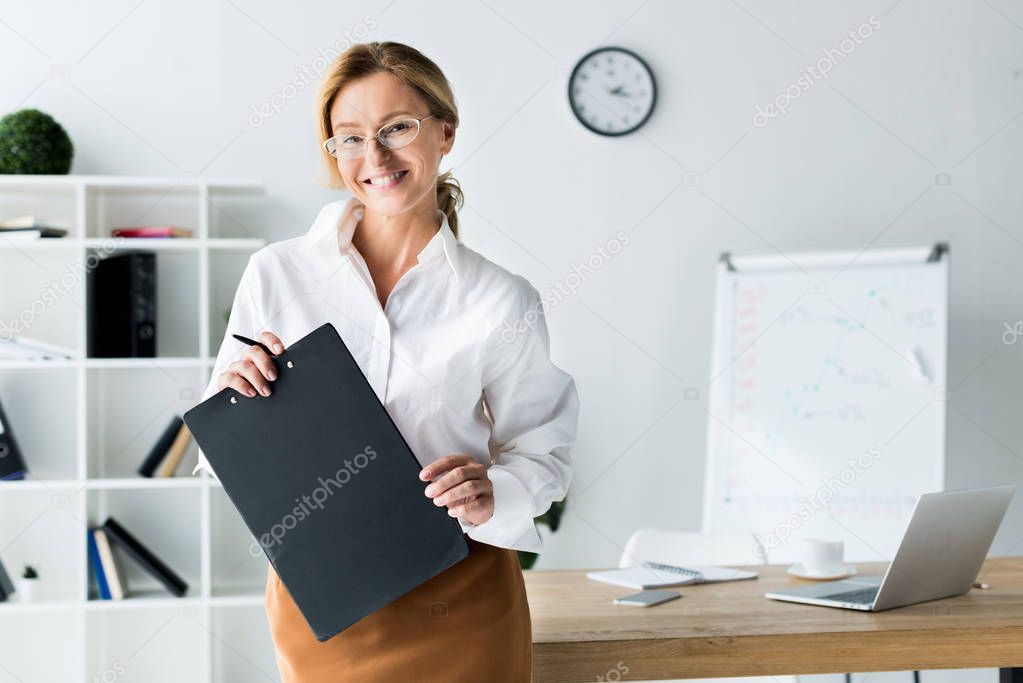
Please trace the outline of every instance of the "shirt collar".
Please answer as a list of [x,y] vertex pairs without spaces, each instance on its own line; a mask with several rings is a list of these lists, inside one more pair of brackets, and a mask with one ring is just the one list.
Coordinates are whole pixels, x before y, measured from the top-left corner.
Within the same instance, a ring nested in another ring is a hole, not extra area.
[[[338,253],[347,254],[356,228],[364,213],[364,206],[356,197],[330,202],[323,207],[304,238],[304,243],[317,258],[324,259],[335,258]],[[443,253],[456,279],[460,278],[460,242],[451,230],[445,212],[438,210],[437,217],[440,222],[440,227],[438,231],[417,256],[418,263],[425,263]],[[333,245],[331,237],[337,238]]]

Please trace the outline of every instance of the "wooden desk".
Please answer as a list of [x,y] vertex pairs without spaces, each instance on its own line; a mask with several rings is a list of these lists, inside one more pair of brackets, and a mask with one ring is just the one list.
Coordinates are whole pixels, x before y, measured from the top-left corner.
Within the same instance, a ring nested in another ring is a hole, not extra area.
[[[601,680],[634,680],[926,669],[1002,667],[1002,682],[1023,683],[1023,660],[1023,558],[988,559],[978,579],[990,585],[988,590],[974,589],[965,595],[876,613],[802,605],[764,599],[765,590],[805,583],[786,574],[784,566],[761,567],[757,580],[676,588],[684,597],[649,609],[612,605],[612,598],[634,591],[586,579],[584,571],[524,571],[532,618],[534,649],[534,680],[538,683],[568,683]],[[882,574],[885,564],[856,565],[862,574]]]

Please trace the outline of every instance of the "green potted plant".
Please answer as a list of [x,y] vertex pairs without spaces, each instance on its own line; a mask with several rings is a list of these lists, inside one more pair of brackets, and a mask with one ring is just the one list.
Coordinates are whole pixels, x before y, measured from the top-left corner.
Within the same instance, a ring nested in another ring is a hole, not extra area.
[[61,175],[69,173],[73,156],[73,145],[69,136],[63,127],[49,115],[36,109],[24,109],[8,114],[0,119],[0,174],[50,174]]
[[[551,533],[555,532],[558,528],[563,514],[566,507],[566,500],[554,502],[547,512],[534,519],[534,523],[545,525],[549,528]],[[529,569],[535,564],[538,554],[531,552],[518,550],[519,565],[523,569]]]

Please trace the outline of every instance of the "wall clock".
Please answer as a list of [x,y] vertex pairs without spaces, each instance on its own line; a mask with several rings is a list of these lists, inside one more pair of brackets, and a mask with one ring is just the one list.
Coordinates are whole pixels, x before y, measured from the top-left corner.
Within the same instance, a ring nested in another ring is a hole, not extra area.
[[583,126],[596,133],[607,136],[621,136],[639,129],[651,117],[656,101],[656,84],[652,71],[645,61],[636,54],[626,49],[618,47],[603,47],[592,51],[581,58],[572,71],[568,86],[569,101],[574,114]]

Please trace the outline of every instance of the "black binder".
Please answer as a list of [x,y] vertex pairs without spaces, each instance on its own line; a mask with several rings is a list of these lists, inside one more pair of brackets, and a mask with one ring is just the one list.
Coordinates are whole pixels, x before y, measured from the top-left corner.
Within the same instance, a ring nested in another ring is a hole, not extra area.
[[133,535],[113,518],[109,516],[101,527],[110,541],[121,547],[123,551],[168,589],[175,597],[182,597],[187,593],[188,585],[183,579],[165,564]]
[[246,397],[229,386],[185,413],[184,420],[236,508],[268,558],[319,642],[326,640],[468,556],[468,545],[457,521],[423,493],[427,483],[418,479],[421,466],[332,324],[325,323],[273,359],[278,374],[269,396]]
[[0,562],[0,602],[5,602],[15,591],[14,587],[7,573],[1,560]]
[[10,424],[0,403],[0,481],[11,481],[25,479],[26,467],[19,447]]

